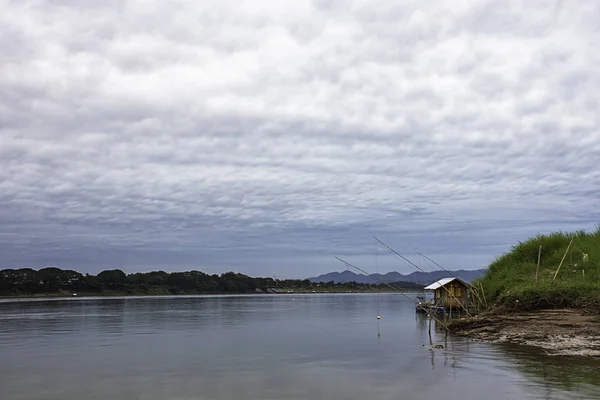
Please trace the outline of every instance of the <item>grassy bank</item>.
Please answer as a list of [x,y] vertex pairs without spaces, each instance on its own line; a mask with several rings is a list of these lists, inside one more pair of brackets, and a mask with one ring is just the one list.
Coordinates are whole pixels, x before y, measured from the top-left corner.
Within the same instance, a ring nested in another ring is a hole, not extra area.
[[[501,256],[492,263],[483,277],[474,282],[474,285],[483,287],[489,308],[496,311],[527,311],[552,308],[575,308],[600,313],[600,228],[593,232],[580,231],[571,233],[560,232],[547,235],[539,235],[514,246],[511,251]],[[536,272],[539,247],[542,245],[538,281],[536,284]],[[555,279],[556,272],[564,257],[564,260]],[[571,246],[567,252],[571,240]]]

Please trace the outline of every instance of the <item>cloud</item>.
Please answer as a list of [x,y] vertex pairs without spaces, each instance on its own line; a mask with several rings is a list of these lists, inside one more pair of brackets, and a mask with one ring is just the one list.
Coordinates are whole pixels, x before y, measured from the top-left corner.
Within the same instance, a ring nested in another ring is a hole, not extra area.
[[[119,266],[130,270],[199,268],[211,272],[233,269],[256,275],[306,276],[340,267],[331,256],[346,255],[372,265],[374,233],[406,253],[424,252],[451,267],[478,268],[527,235],[561,229],[591,229],[600,219],[597,205],[600,171],[596,166],[600,151],[597,92],[600,87],[597,47],[600,5],[587,1],[565,11],[559,2],[498,2],[438,3],[375,1],[300,1],[282,4],[257,0],[212,2],[182,0],[169,3],[148,0],[95,2],[43,1],[4,2],[0,25],[0,179],[0,250],[2,267],[56,264],[90,271]],[[381,268],[408,270],[388,257]]]

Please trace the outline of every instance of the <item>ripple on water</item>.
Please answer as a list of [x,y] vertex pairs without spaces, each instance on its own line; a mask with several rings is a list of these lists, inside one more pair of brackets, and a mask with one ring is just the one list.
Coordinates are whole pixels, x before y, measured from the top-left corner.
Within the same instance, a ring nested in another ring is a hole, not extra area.
[[[446,344],[442,349],[429,349],[428,322],[415,315],[413,305],[397,296],[353,295],[320,295],[312,296],[246,296],[134,298],[56,301],[6,302],[0,304],[0,345],[3,361],[0,365],[0,384],[3,400],[60,398],[69,399],[219,399],[233,398],[256,399],[375,399],[382,398],[463,400],[468,398],[503,399],[559,399],[600,398],[599,361],[579,358],[550,357],[535,349],[473,342],[462,338],[447,337],[433,328],[431,342]],[[382,317],[378,324],[374,318],[378,309]]]

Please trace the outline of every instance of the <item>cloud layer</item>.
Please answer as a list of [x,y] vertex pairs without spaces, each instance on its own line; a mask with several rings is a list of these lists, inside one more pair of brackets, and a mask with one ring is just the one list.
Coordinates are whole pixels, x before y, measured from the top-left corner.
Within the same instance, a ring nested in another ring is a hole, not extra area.
[[[305,276],[340,268],[331,255],[344,255],[373,271],[376,247],[370,235],[377,235],[405,254],[426,253],[448,267],[478,268],[529,234],[562,229],[590,229],[600,221],[600,136],[599,127],[600,53],[600,3],[581,1],[575,6],[550,1],[397,2],[384,0],[267,2],[262,0],[178,1],[18,1],[0,0],[0,217],[0,267],[59,265],[89,271],[116,266],[131,270],[199,268],[213,273],[232,269],[256,275]],[[380,269],[409,270],[400,262],[382,255]]]

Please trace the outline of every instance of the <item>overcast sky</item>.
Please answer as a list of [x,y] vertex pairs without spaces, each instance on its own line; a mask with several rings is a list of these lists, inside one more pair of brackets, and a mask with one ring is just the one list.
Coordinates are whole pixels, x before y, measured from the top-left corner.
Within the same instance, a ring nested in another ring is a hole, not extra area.
[[447,268],[480,269],[517,242],[539,232],[595,228],[600,221],[600,30],[600,1],[506,1],[268,0],[87,0],[0,0],[0,268],[57,266],[95,273],[111,267],[132,271],[199,269],[213,274],[233,270],[253,275],[301,278],[346,268],[332,257],[340,256],[370,271],[413,271],[408,265],[376,248],[374,234],[418,263],[417,252],[425,253]]

